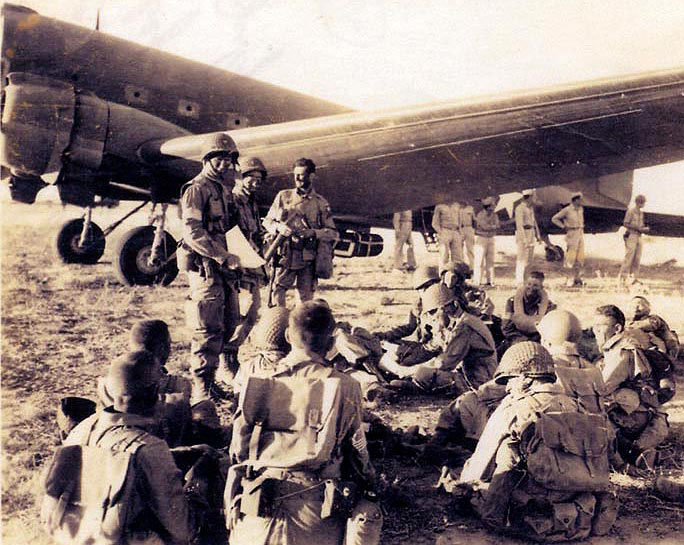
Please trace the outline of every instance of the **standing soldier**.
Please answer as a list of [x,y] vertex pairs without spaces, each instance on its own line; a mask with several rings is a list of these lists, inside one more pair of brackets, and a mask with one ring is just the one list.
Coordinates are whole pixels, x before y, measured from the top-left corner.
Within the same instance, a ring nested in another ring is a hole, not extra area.
[[[258,253],[262,254],[263,234],[256,197],[256,192],[267,177],[267,171],[261,160],[256,157],[246,157],[239,161],[242,176],[236,179],[232,194],[237,213],[236,220],[241,232]],[[240,269],[239,287],[243,292],[247,299],[245,306],[247,311],[236,328],[234,334],[225,350],[226,356],[230,361],[227,367],[231,369],[237,369],[238,365],[237,355],[239,348],[249,335],[256,322],[261,303],[260,285],[264,276],[261,269]]]
[[491,196],[482,200],[483,209],[475,216],[475,232],[476,236],[474,254],[474,281],[475,285],[494,286],[494,279],[495,243],[495,236],[500,226],[499,220],[494,211],[495,200]]
[[294,189],[283,190],[278,193],[264,221],[264,228],[274,236],[281,235],[287,238],[279,250],[280,262],[273,281],[275,301],[278,306],[285,306],[286,291],[295,284],[300,302],[311,300],[315,291],[316,279],[316,260],[320,242],[329,243],[335,241],[338,235],[328,202],[313,189],[313,180],[316,167],[312,159],[300,158],[293,164]]
[[460,204],[456,201],[444,204],[438,204],[433,211],[432,227],[437,232],[440,249],[440,269],[448,269],[457,261],[462,261],[462,240],[460,230],[461,221],[460,218]]
[[567,286],[581,286],[583,283],[581,278],[581,274],[584,263],[584,241],[583,237],[584,221],[583,207],[581,203],[582,195],[581,191],[572,194],[571,199],[571,203],[563,208],[551,218],[552,223],[566,231],[566,242],[565,265],[568,271]]
[[465,247],[465,252],[464,254],[471,269],[474,267],[474,242],[475,238],[474,219],[474,210],[472,204],[464,203],[466,204],[460,208],[460,227],[463,243]]
[[[393,225],[395,233],[394,269],[412,271],[416,269],[416,264],[412,236],[412,231],[413,223],[411,209],[399,212],[395,212],[393,216]],[[407,246],[406,255],[406,260],[404,263],[403,254],[403,248],[405,244]]]
[[626,213],[623,221],[623,225],[626,230],[625,237],[625,257],[618,276],[618,286],[623,286],[629,277],[632,283],[638,283],[637,276],[639,271],[642,249],[641,235],[650,231],[644,222],[643,208],[646,202],[645,196],[640,194],[636,196],[633,207],[629,208]]
[[[202,152],[202,172],[182,188],[180,205],[183,228],[183,238],[179,253],[180,267],[187,270],[190,292],[190,300],[187,307],[187,323],[192,332],[190,367],[193,375],[193,403],[210,398],[216,400],[227,399],[228,395],[214,382],[220,355],[226,367],[232,360],[224,354],[239,319],[238,283],[239,271],[239,258],[228,251],[225,234],[236,222],[236,210],[232,195],[237,156],[230,138],[225,133],[217,133],[208,138]],[[226,369],[228,374],[234,374],[235,369]]]
[[522,192],[523,199],[515,210],[516,242],[517,249],[516,270],[515,276],[517,285],[523,285],[526,270],[532,263],[534,252],[535,242],[540,239],[539,229],[535,217],[532,201],[533,190],[527,189]]

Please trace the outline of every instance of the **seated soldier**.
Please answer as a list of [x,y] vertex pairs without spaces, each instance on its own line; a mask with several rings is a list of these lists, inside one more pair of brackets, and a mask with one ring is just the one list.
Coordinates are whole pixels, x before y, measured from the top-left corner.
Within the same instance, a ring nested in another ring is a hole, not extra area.
[[[171,339],[167,324],[161,320],[141,320],[132,327],[129,336],[129,349],[133,351],[146,350],[153,354],[160,368],[161,376],[159,392],[162,396],[169,394],[180,394],[185,401],[190,402],[191,382],[182,376],[169,374],[165,366],[170,354]],[[99,377],[98,382],[98,396],[105,407],[111,405],[112,400],[105,387],[105,377]]]
[[531,271],[528,275],[523,286],[517,289],[515,295],[507,300],[502,325],[502,330],[505,337],[503,351],[514,343],[528,340],[539,342],[540,337],[536,326],[544,315],[556,307],[550,300],[544,286],[544,273],[540,271]]
[[[148,351],[138,351],[126,354],[113,361],[105,379],[106,388],[113,400],[113,404],[89,417],[74,428],[66,440],[65,445],[79,445],[135,452],[135,463],[138,473],[126,520],[128,525],[122,532],[129,542],[135,538],[141,542],[156,534],[163,543],[189,543],[196,531],[194,501],[184,493],[182,475],[166,442],[155,435],[158,424],[155,415],[161,373],[159,363]],[[99,474],[85,477],[94,479],[102,479],[108,476]]]
[[[131,330],[129,340],[131,350],[146,350],[152,354],[160,368],[159,399],[156,410],[159,427],[156,433],[172,447],[206,443],[218,448],[226,446],[226,431],[220,425],[215,406],[212,400],[203,400],[192,406],[190,405],[191,381],[178,375],[169,374],[165,367],[170,354],[171,339],[167,324],[161,320],[143,320],[136,323]],[[114,401],[106,386],[106,377],[100,377],[97,382],[98,404],[102,407],[111,406]]]
[[462,305],[466,311],[480,318],[488,327],[497,346],[503,339],[503,334],[501,328],[501,320],[498,316],[494,315],[494,304],[487,294],[485,290],[472,285],[467,282],[472,276],[472,272],[470,268],[466,263],[457,261],[452,268],[441,271],[441,279],[445,286],[454,292],[455,296],[462,300]]
[[607,395],[612,395],[612,401],[608,407],[608,415],[616,430],[618,446],[618,452],[626,463],[632,464],[641,469],[652,469],[657,460],[657,448],[667,437],[669,430],[667,415],[660,407],[659,395],[661,386],[644,352],[624,330],[625,318],[621,310],[613,305],[605,305],[597,308],[594,318],[593,329],[602,356],[597,363],[604,379]]
[[[338,398],[339,415],[330,425],[334,426],[334,444],[329,458],[312,466],[303,461],[289,467],[287,460],[298,459],[305,453],[284,451],[275,454],[269,446],[279,444],[285,449],[296,442],[294,436],[283,443],[277,443],[275,432],[271,432],[270,440],[263,445],[259,439],[269,424],[268,419],[261,417],[256,421],[262,431],[255,436],[254,429],[249,429],[250,418],[245,410],[251,406],[246,399],[251,391],[249,383],[243,387],[231,445],[231,457],[234,462],[226,489],[225,504],[231,544],[258,543],[264,544],[307,543],[338,545],[345,543],[379,543],[382,516],[379,506],[368,499],[373,497],[375,474],[368,455],[361,419],[361,394],[359,385],[354,379],[333,369],[324,357],[333,344],[334,318],[328,305],[318,299],[300,304],[290,313],[287,335],[292,347],[291,352],[277,363],[271,374],[273,381],[295,378],[315,380],[338,379],[341,394]],[[345,480],[354,481],[363,495],[348,517],[334,510],[325,512],[324,507],[329,507],[328,489],[341,486]],[[262,499],[252,512],[245,507],[249,499],[245,494],[256,478],[269,483],[270,493],[261,491]],[[249,470],[242,475],[237,470],[242,466],[260,468],[255,472]],[[271,409],[266,399],[260,406],[262,411]],[[276,459],[273,468],[268,461],[272,458]],[[298,433],[303,433],[309,428],[305,427]]]
[[616,497],[609,491],[609,425],[605,416],[587,413],[555,383],[554,364],[550,354],[538,343],[528,341],[515,344],[503,356],[497,374],[497,381],[505,383],[509,393],[490,417],[475,451],[463,468],[456,490],[465,496],[486,525],[492,529],[543,542],[561,541],[605,534],[615,521],[617,513]]
[[633,337],[639,344],[642,349],[655,349],[667,355],[673,362],[677,359],[679,351],[679,340],[675,332],[670,329],[667,323],[663,318],[651,313],[650,302],[644,296],[634,296],[630,302],[627,314],[629,321],[625,326],[626,333]]
[[575,315],[568,311],[557,309],[546,314],[541,320],[538,325],[542,346],[547,349],[553,358],[558,383],[562,386],[566,394],[576,399],[583,409],[593,413],[605,413],[606,391],[601,371],[594,365],[579,355],[578,343],[582,335],[582,330],[579,320]]
[[386,360],[382,362],[386,370],[396,375],[401,379],[410,379],[420,392],[448,392],[459,395],[469,390],[474,390],[492,378],[497,365],[495,346],[491,333],[480,319],[466,312],[450,290],[441,283],[428,288],[422,298],[423,314],[421,318],[432,337],[426,348],[438,351],[438,355],[426,362],[409,367],[405,367]]

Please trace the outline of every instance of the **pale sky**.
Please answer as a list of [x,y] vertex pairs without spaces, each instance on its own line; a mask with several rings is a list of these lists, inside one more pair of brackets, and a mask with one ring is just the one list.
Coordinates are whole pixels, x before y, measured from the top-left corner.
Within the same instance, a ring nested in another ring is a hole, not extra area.
[[[100,6],[100,28],[103,32],[363,110],[494,93],[684,66],[684,0],[411,0],[193,0],[27,0],[23,3],[46,15],[93,27]],[[636,191],[647,193],[649,210],[684,214],[684,164],[677,164],[636,171]]]

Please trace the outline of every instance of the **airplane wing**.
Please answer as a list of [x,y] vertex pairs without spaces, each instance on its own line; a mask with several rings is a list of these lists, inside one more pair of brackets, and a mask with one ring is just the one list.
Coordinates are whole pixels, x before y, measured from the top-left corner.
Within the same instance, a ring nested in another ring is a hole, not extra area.
[[[684,159],[684,68],[518,93],[513,95],[436,103],[378,112],[357,112],[229,131],[237,149],[244,155],[258,155],[267,165],[271,178],[284,178],[295,158],[303,156],[313,157],[321,168],[317,188],[328,198],[335,213],[376,216],[396,210],[419,208],[465,195],[471,198],[548,185],[555,185]],[[141,154],[151,166],[182,158],[197,161],[204,134],[146,142]]]

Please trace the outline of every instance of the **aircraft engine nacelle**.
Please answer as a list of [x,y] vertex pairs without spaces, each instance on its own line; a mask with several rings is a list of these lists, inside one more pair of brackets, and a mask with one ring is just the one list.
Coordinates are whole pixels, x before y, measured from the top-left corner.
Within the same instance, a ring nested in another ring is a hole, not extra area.
[[372,257],[377,256],[382,252],[383,246],[383,240],[382,236],[365,231],[360,231],[352,229],[346,229],[340,232],[340,237],[334,249],[335,256],[348,258],[351,257]]
[[108,121],[108,104],[92,95],[77,93],[72,86],[56,80],[24,73],[13,73],[8,76],[9,83],[3,91],[2,138],[0,149],[3,154],[3,161],[14,171],[35,176],[60,170],[66,159],[86,168],[98,169],[102,161]]
[[[187,131],[162,119],[132,107],[105,101],[92,94],[80,91],[68,83],[27,73],[11,73],[8,77],[9,84],[3,89],[2,137],[0,145],[4,164],[25,177],[58,171],[67,165],[93,172],[93,176],[102,168],[101,174],[119,177],[129,175],[133,180],[140,174],[129,165],[139,163],[138,151],[141,144],[155,138],[169,138],[187,135]],[[107,156],[113,160],[102,162]],[[69,182],[62,177],[60,183]]]

